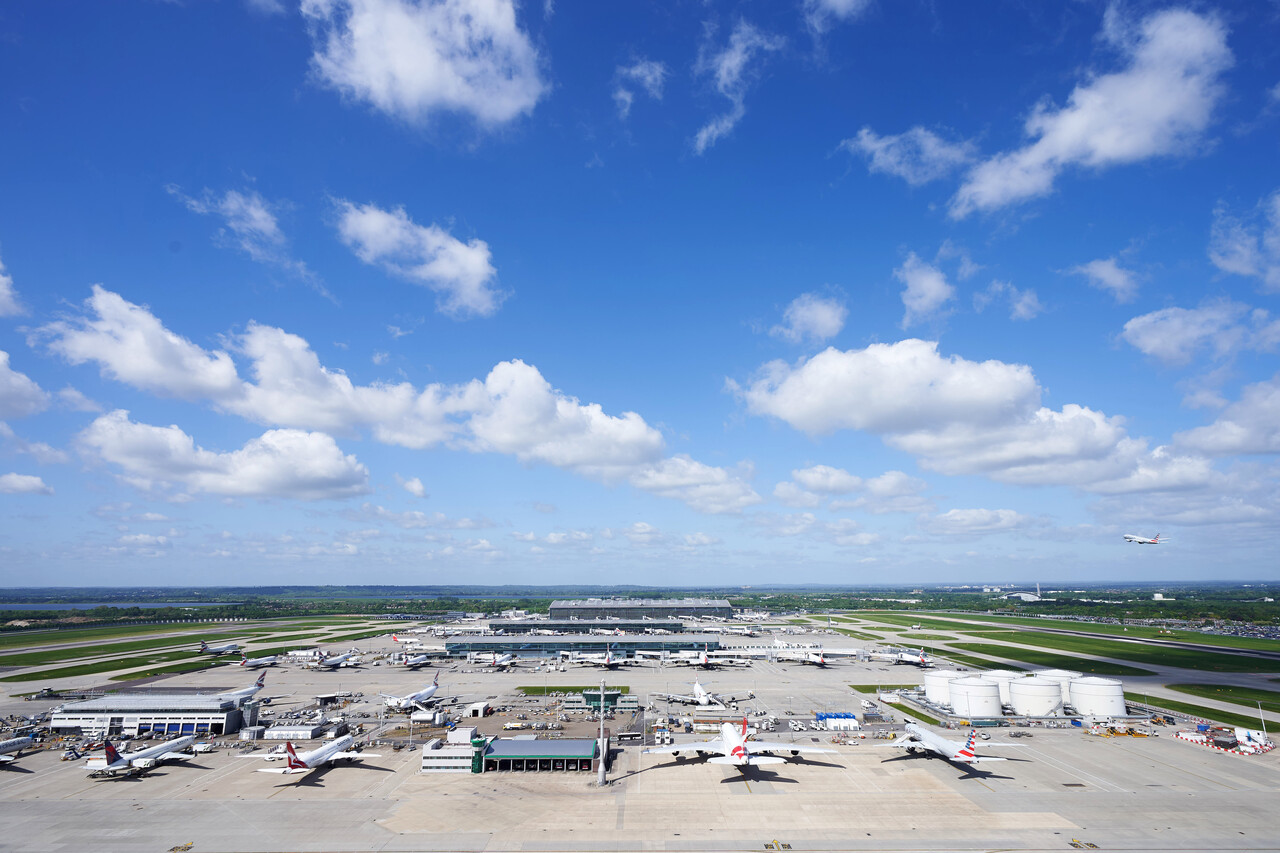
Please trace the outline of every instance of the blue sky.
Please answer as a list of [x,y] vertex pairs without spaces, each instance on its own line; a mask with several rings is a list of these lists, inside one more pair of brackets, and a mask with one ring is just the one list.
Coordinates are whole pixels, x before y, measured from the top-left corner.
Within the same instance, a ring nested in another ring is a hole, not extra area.
[[[501,0],[190,0],[179,2],[23,4],[0,13],[0,584],[561,583],[673,584],[1275,578],[1280,438],[1280,8],[1274,4],[890,3],[883,0],[806,0],[796,3],[508,3]],[[1125,545],[1123,533],[1169,537],[1160,547]]]

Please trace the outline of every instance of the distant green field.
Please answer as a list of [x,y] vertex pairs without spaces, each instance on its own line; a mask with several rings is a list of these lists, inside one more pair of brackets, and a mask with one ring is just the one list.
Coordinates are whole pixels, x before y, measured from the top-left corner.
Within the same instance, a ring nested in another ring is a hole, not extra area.
[[911,707],[901,703],[886,702],[885,704],[894,708],[905,715],[931,725],[939,725],[939,721]]
[[0,649],[33,648],[44,645],[105,640],[123,637],[141,637],[150,634],[184,632],[202,632],[210,638],[231,633],[237,629],[222,623],[175,623],[156,625],[118,626],[7,633],[0,634]]
[[154,668],[145,671],[111,676],[108,680],[115,681],[129,681],[163,675],[194,671],[206,668],[208,661],[189,661],[187,662]]
[[877,642],[881,639],[878,636],[850,629],[837,627],[832,629],[846,636],[858,639],[862,639]]
[[156,663],[185,659],[194,663],[193,657],[212,666],[213,660],[209,655],[198,658],[189,651],[175,651],[128,658],[120,658],[81,665],[26,672],[0,677],[0,682],[36,681],[108,672]]
[[905,633],[901,635],[901,639],[917,640],[922,641],[946,641],[952,639],[952,635],[948,635],[920,633]]
[[907,614],[867,612],[862,616],[866,620],[890,625],[904,626],[900,628],[884,627],[876,630],[908,630],[917,625],[922,629],[933,629],[953,631],[981,627],[979,626],[967,626],[943,619],[926,617],[916,614]]
[[1125,692],[1127,702],[1138,704],[1143,704],[1228,725],[1252,729],[1259,729],[1262,721],[1256,716],[1252,717],[1158,697],[1146,697],[1141,693]]
[[864,694],[875,696],[880,691],[907,690],[913,690],[921,688],[919,684],[876,685],[867,685],[849,684],[850,688]]
[[1256,708],[1260,701],[1263,710],[1280,714],[1280,692],[1255,688],[1202,684],[1169,684],[1168,688],[1185,694],[1227,702],[1248,707]]
[[[1102,675],[1154,675],[1151,671],[1135,667],[1103,661],[1057,654],[1036,650],[981,643],[951,643],[951,647],[978,654],[1020,661],[1044,668],[1059,668]],[[944,656],[949,656],[948,652],[940,652]]]
[[1022,671],[1026,668],[1005,661],[972,655],[963,654],[947,650],[939,651],[936,656],[955,663],[976,669],[1006,669],[1014,671]]
[[198,643],[193,645],[190,640],[179,638],[164,638],[162,639],[140,640],[128,642],[86,645],[70,648],[0,655],[0,667],[21,666],[30,666],[76,660],[82,658],[124,654],[151,649],[168,648],[182,645],[188,653],[198,649]]
[[1019,631],[1015,642],[1063,651],[1161,666],[1170,666],[1207,671],[1236,672],[1272,672],[1280,668],[1280,662],[1262,659],[1182,648],[1158,646],[1088,637],[1027,631]]

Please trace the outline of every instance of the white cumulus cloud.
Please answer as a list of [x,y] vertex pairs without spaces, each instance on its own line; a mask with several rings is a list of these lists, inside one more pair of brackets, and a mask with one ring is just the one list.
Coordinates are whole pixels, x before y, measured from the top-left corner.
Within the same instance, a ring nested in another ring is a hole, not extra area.
[[527,34],[518,27],[514,0],[302,0],[301,11],[308,22],[314,44],[312,67],[317,79],[348,97],[369,103],[378,110],[408,123],[425,124],[441,112],[468,115],[484,126],[498,126],[531,112],[549,88],[540,74],[538,54]]
[[838,334],[843,329],[848,313],[846,306],[838,299],[820,296],[813,293],[804,293],[793,300],[784,311],[783,322],[770,330],[770,334],[793,343],[811,342],[820,343]]
[[953,509],[932,518],[928,525],[935,531],[943,534],[952,535],[980,534],[1012,530],[1027,526],[1031,522],[1030,518],[1011,509]]
[[412,221],[403,208],[385,210],[372,204],[356,205],[341,199],[338,203],[338,228],[341,239],[362,261],[429,288],[437,293],[437,305],[441,312],[456,318],[471,316],[487,317],[495,314],[507,294],[496,287],[497,270],[493,267],[488,243],[476,238],[464,243],[437,225],[421,226]]
[[50,396],[25,374],[10,368],[10,355],[4,351],[0,351],[0,418],[24,417],[44,410],[48,405]]
[[1211,261],[1224,272],[1258,279],[1267,293],[1280,292],[1280,189],[1262,200],[1253,212],[1239,217],[1229,213],[1224,204],[1215,207],[1210,239],[1209,254]]
[[1071,269],[1067,272],[1085,276],[1090,286],[1111,293],[1118,303],[1129,303],[1136,299],[1138,292],[1138,283],[1134,273],[1119,266],[1117,259],[1113,258],[1097,259]]
[[0,494],[32,494],[51,495],[55,492],[39,476],[8,473],[0,476]]
[[1227,358],[1243,350],[1271,351],[1280,343],[1280,320],[1272,320],[1268,312],[1226,299],[1220,299],[1190,310],[1173,306],[1135,317],[1125,324],[1121,338],[1142,352],[1171,364],[1186,364],[1202,350],[1210,350],[1217,359]]
[[331,437],[322,433],[287,429],[271,430],[234,451],[220,453],[197,447],[193,438],[176,426],[160,427],[131,421],[125,410],[116,410],[99,417],[76,438],[83,452],[123,471],[126,480],[143,489],[180,488],[189,492],[224,496],[265,498],[280,497],[305,500],[338,499],[368,493],[368,470],[352,456],[343,454]]
[[736,514],[746,507],[760,503],[762,499],[742,476],[726,469],[707,465],[685,456],[681,455],[665,459],[658,463],[645,467],[631,476],[630,481],[634,487],[665,497],[681,500],[696,510],[712,514]]
[[1055,179],[1071,166],[1097,170],[1193,150],[1211,121],[1225,89],[1220,78],[1233,62],[1225,26],[1217,17],[1179,8],[1154,12],[1133,27],[1126,26],[1114,11],[1108,13],[1104,35],[1124,58],[1125,66],[1110,73],[1091,72],[1071,93],[1065,106],[1057,107],[1046,99],[1037,105],[1025,122],[1025,133],[1031,141],[1024,147],[994,156],[971,169],[951,203],[951,215],[958,219],[976,211],[989,211],[1051,193]]
[[401,481],[403,487],[406,491],[415,496],[420,498],[425,497],[426,493],[425,488],[420,478],[415,477],[410,479]]
[[954,298],[955,288],[948,282],[944,273],[936,267],[921,260],[913,251],[900,267],[894,271],[894,276],[905,285],[901,297],[906,310],[901,324],[904,329],[918,322],[933,318],[947,302]]
[[741,19],[735,26],[725,47],[715,52],[708,43],[702,46],[695,69],[696,73],[710,77],[715,90],[730,102],[730,110],[714,118],[700,129],[694,137],[694,151],[700,155],[731,132],[745,115],[745,99],[748,88],[760,73],[757,63],[762,55],[779,50],[785,43],[783,39],[763,32]]
[[11,275],[7,273],[2,260],[0,260],[0,317],[21,315],[25,312],[19,300]]
[[870,171],[900,177],[912,186],[919,186],[946,177],[975,160],[975,148],[969,141],[949,142],[930,130],[917,126],[901,134],[881,136],[864,126],[856,136],[842,141],[839,146],[853,154],[866,156]]
[[1239,400],[1226,408],[1214,423],[1174,435],[1175,446],[1214,456],[1238,454],[1280,454],[1280,375],[1245,387]]

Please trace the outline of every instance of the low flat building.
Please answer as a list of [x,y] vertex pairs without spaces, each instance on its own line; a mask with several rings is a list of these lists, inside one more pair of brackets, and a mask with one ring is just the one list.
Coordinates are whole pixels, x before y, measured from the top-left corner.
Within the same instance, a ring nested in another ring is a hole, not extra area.
[[511,634],[570,635],[606,631],[620,631],[631,634],[668,633],[683,633],[686,629],[684,623],[678,620],[662,618],[644,619],[552,619],[535,621],[531,620],[491,620],[488,624],[493,633]]
[[446,654],[451,657],[472,655],[512,654],[519,658],[556,658],[561,652],[602,654],[611,647],[615,655],[634,657],[635,651],[692,651],[705,649],[716,650],[721,649],[721,637],[702,634],[651,635],[647,634],[603,635],[573,635],[549,636],[524,634],[511,636],[453,637],[446,640]]
[[204,735],[213,736],[235,732],[242,724],[242,714],[234,700],[217,696],[197,694],[158,694],[114,694],[84,701],[65,704],[51,716],[50,728],[65,733],[75,733],[116,738],[123,737],[132,738],[157,732],[173,737],[185,735]]
[[675,599],[649,598],[590,598],[586,599],[553,601],[549,608],[549,619],[601,619],[614,618],[623,619],[699,617],[711,616],[726,619],[733,618],[733,609],[726,599],[705,599],[697,598]]
[[498,771],[539,772],[592,771],[598,768],[599,753],[597,741],[589,738],[573,739],[546,739],[496,738],[489,743],[485,751],[484,772]]
[[277,725],[266,729],[263,735],[264,740],[285,740],[289,741],[310,740],[321,738],[327,730],[326,726],[322,724],[290,724],[286,725]]

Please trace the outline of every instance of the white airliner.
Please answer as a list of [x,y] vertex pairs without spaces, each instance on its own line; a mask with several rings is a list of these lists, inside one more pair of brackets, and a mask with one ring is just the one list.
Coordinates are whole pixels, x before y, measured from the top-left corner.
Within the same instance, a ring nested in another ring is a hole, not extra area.
[[748,739],[747,721],[744,716],[740,727],[727,722],[722,723],[720,737],[711,740],[649,748],[644,750],[645,754],[672,754],[678,757],[680,752],[694,752],[701,756],[718,753],[707,759],[708,763],[730,765],[739,767],[785,763],[785,758],[772,755],[762,755],[757,753],[789,752],[793,757],[802,753],[833,753],[833,750],[790,743],[754,741]]
[[728,651],[709,652],[709,644],[704,644],[704,649],[697,651],[684,651],[671,654],[664,652],[659,653],[649,652],[637,652],[644,657],[660,657],[662,665],[690,666],[706,669],[713,669],[723,666],[747,666],[751,664],[751,660],[744,657],[738,656],[736,652]]
[[603,654],[590,653],[578,654],[570,654],[568,662],[573,664],[597,666],[607,669],[615,669],[619,666],[626,666],[639,665],[643,663],[640,659],[614,655],[611,644]]
[[382,693],[378,694],[386,699],[386,707],[399,711],[407,711],[415,707],[421,710],[427,710],[428,704],[436,702],[433,698],[438,690],[439,671],[431,684],[421,690],[402,697]]
[[430,662],[432,656],[429,654],[421,654],[410,657],[407,657],[404,662],[404,666],[414,668],[424,665]]
[[97,777],[140,774],[164,761],[189,759],[193,755],[182,751],[192,746],[196,740],[194,736],[183,736],[152,747],[123,754],[119,753],[109,741],[104,741],[105,757],[89,759],[84,766],[91,771],[90,778]]
[[887,746],[905,749],[910,754],[923,754],[931,757],[938,756],[952,763],[969,765],[980,762],[1006,761],[1006,758],[981,756],[975,755],[976,730],[971,730],[968,739],[963,743],[949,740],[914,723],[906,723],[906,733]]
[[265,679],[266,673],[260,673],[255,683],[250,687],[224,693],[218,694],[219,699],[236,701],[238,705],[251,698],[263,689],[265,685]]
[[905,664],[918,666],[924,668],[934,666],[932,661],[921,648],[918,652],[900,651],[869,652],[868,656],[873,660],[887,661],[893,664]]
[[514,655],[507,653],[499,655],[496,651],[489,656],[478,656],[473,662],[483,666],[504,669],[515,665],[515,660]]
[[205,654],[221,655],[227,653],[236,652],[240,650],[240,646],[235,643],[230,643],[220,646],[209,646],[203,639],[200,644],[200,653]]
[[1155,545],[1159,544],[1160,536],[1158,533],[1154,538],[1148,538],[1132,534],[1126,534],[1124,537],[1124,541],[1138,544],[1146,544]]
[[335,669],[346,666],[349,667],[359,665],[355,662],[352,662],[352,658],[359,654],[358,650],[336,655],[329,656],[314,662],[313,668],[322,668]]
[[30,737],[18,737],[0,741],[0,764],[7,764],[12,762],[21,755],[22,750],[30,746],[34,743],[34,738]]
[[656,699],[706,707],[724,707],[743,698],[754,698],[754,693],[749,691],[743,697],[733,696],[726,696],[709,692],[698,681],[694,681],[692,694],[671,694],[659,692],[650,695]]
[[[283,768],[262,768],[256,772],[292,775],[308,773],[321,767],[342,760],[352,761],[367,758],[381,758],[381,755],[348,750],[354,743],[354,737],[346,735],[313,750],[298,755],[291,742],[286,742],[285,756],[287,765]],[[244,757],[271,760],[280,757],[279,755],[243,756]]]
[[251,669],[277,665],[277,656],[274,655],[251,659],[249,659],[242,651],[239,666]]

